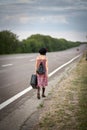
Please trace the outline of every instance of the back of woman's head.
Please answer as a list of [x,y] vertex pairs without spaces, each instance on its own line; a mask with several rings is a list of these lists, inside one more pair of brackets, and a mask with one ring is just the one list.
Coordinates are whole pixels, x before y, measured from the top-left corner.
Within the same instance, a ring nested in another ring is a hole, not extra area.
[[40,54],[42,55],[46,55],[47,50],[45,48],[41,48],[39,51]]

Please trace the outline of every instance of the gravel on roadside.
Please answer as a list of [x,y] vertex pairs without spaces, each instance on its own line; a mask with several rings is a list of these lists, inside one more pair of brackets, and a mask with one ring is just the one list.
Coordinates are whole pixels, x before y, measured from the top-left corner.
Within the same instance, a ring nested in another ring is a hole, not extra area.
[[[64,71],[60,77],[54,77],[54,80],[48,85],[51,87],[50,91],[48,91],[47,97],[40,103],[36,111],[25,121],[20,130],[84,130],[82,129],[86,130],[86,125],[83,124],[87,122],[86,118],[87,113],[86,109],[85,109],[85,115],[81,110],[80,105],[85,105],[85,107],[86,108],[87,104],[87,102],[84,102],[84,104],[79,104],[79,100],[83,97],[81,97],[82,93],[86,93],[86,87],[84,90],[83,87],[85,84],[87,87],[87,81],[83,84],[82,78],[82,74],[86,74],[83,76],[86,76],[87,74],[86,67],[87,69],[87,64],[84,55],[81,60],[77,62],[75,62],[69,65]],[[79,112],[82,112],[82,118],[80,115],[81,113]],[[83,78],[87,78],[87,77],[85,77]],[[80,91],[83,90],[85,91]],[[87,100],[87,97],[85,97],[86,98]],[[84,70],[84,73],[83,72]],[[83,98],[84,100],[84,97]]]

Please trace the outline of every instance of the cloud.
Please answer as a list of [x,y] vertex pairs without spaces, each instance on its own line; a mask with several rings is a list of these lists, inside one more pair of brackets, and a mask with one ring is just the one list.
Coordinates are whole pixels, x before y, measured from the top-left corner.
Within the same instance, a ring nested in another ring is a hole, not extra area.
[[[56,33],[57,32],[81,32],[79,33],[86,32],[87,32],[87,0],[48,0],[9,0],[0,0],[0,30],[7,28],[22,32],[22,29],[25,33],[29,30],[32,32],[30,33],[37,32],[42,32],[44,33],[47,29],[51,34],[51,31]],[[63,34],[61,33],[61,37]],[[72,38],[74,37],[69,36]]]
[[44,23],[48,23],[49,25],[49,22],[53,24],[53,23],[55,24],[62,23],[60,24],[64,23],[62,24],[68,24],[67,17],[65,15],[61,15],[57,16],[58,15],[51,15],[53,16],[49,15],[51,16],[44,16],[39,18],[40,21]]
[[81,42],[86,41],[87,41],[86,35],[87,37],[87,32],[83,32],[69,31],[61,31],[63,32],[59,31],[53,31],[51,32],[47,30],[44,31],[40,31],[42,32],[36,31],[14,31],[19,37],[20,40],[25,39],[29,37],[33,34],[37,34],[48,35],[54,38],[59,38],[57,39],[61,38],[65,38],[66,40],[75,41],[83,41]]
[[5,5],[9,4],[12,5],[10,4],[22,3],[33,3],[31,2],[35,0],[14,0],[16,1],[12,0],[0,0],[0,5]]
[[31,0],[17,0],[18,3],[26,3],[31,2]]
[[29,22],[29,17],[25,16],[22,16],[20,18],[19,17],[20,23],[25,24]]

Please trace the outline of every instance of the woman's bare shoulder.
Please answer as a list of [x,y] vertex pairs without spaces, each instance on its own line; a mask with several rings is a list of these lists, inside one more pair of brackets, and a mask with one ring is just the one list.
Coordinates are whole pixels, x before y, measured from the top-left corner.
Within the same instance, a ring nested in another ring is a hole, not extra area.
[[37,56],[36,60],[37,58],[37,60],[41,59],[40,56]]
[[37,58],[35,59],[40,60],[48,60],[46,56],[37,56]]

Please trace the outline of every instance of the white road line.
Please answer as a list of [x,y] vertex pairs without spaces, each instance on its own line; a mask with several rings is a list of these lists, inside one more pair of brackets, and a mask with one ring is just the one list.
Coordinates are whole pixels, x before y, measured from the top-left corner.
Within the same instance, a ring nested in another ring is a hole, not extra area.
[[[4,102],[0,104],[0,111],[2,109],[17,99],[26,93],[29,92],[32,88],[30,85],[28,88],[17,94]],[[48,75],[50,77],[54,74],[61,69],[75,60],[75,59],[79,58],[82,54],[81,54],[77,56],[72,59],[59,67]]]
[[6,65],[2,65],[2,67],[12,66],[14,64],[4,64]]
[[31,59],[30,61],[35,61],[35,59]]
[[31,85],[30,87],[29,87],[21,92],[12,97],[4,102],[0,104],[0,111],[2,109],[17,99],[32,89]]
[[18,57],[18,56],[13,58],[18,59],[22,59],[25,58],[23,59],[32,57],[34,56],[20,56]]
[[58,71],[64,67],[69,64],[82,55],[83,54],[81,54],[77,56],[72,59],[59,67],[49,74],[49,78],[50,77]]

